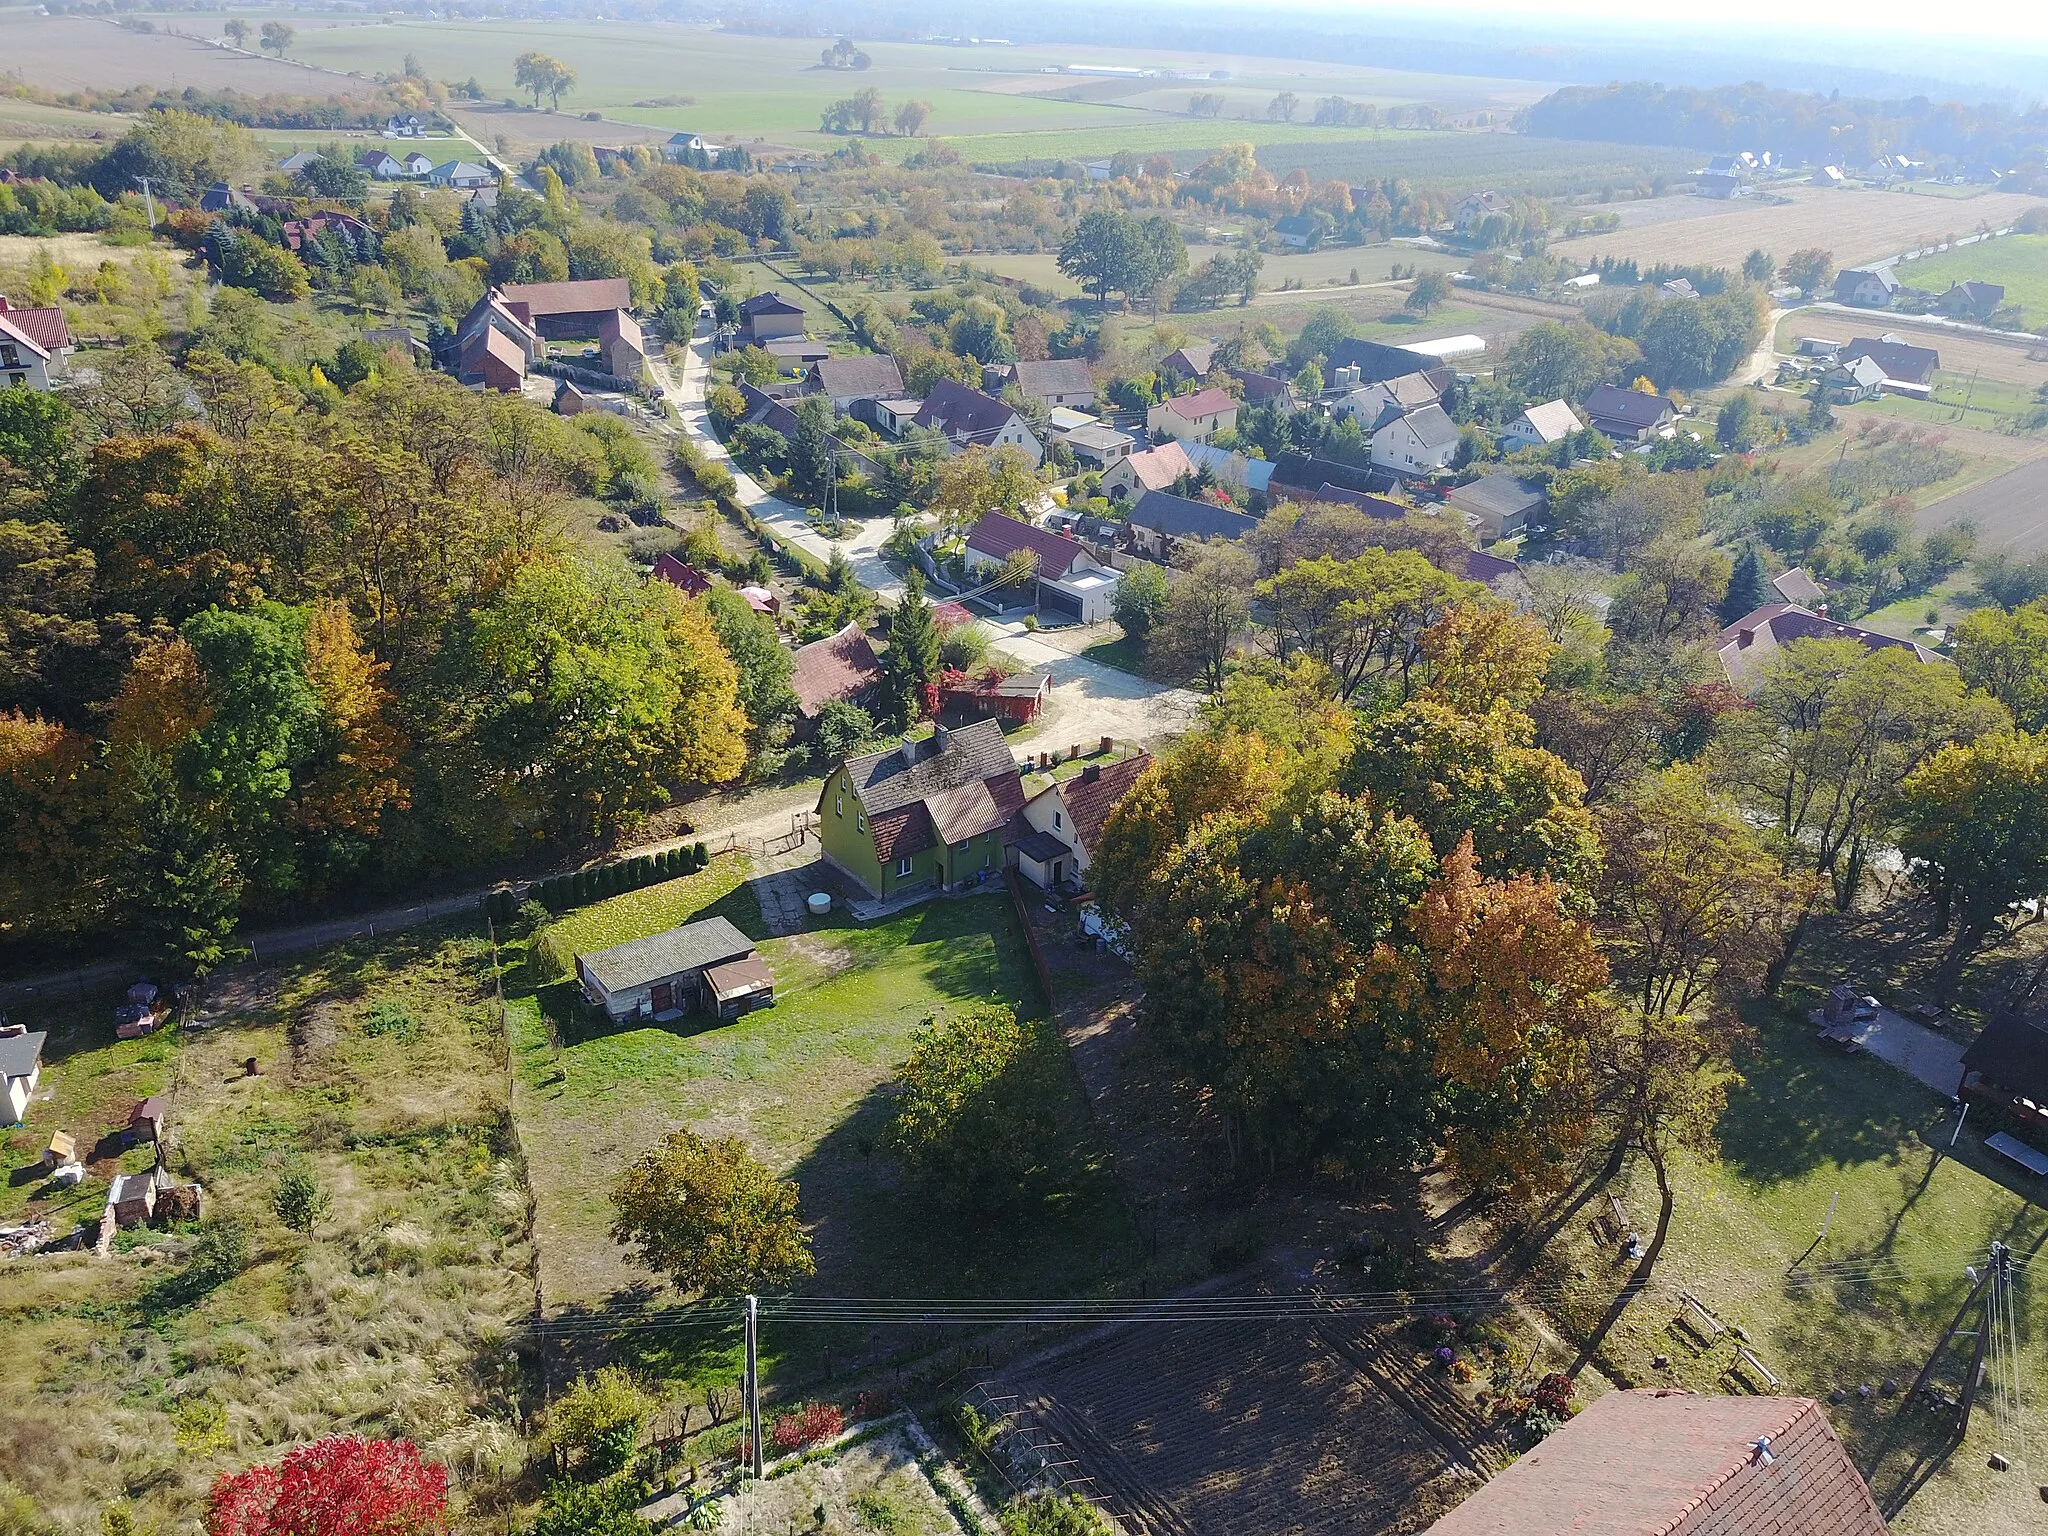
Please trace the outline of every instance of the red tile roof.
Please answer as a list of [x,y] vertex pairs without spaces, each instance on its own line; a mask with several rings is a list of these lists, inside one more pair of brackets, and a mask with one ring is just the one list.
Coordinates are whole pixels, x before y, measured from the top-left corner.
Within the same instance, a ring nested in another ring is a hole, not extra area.
[[711,582],[699,569],[665,552],[654,563],[652,575],[677,587],[690,597],[698,596],[710,590]]
[[47,353],[54,353],[72,347],[72,339],[61,309],[55,306],[41,307],[17,307],[8,303],[4,296],[0,296],[0,310],[14,329]]
[[1058,787],[1078,845],[1093,857],[1109,815],[1139,777],[1154,762],[1150,754],[1140,753],[1135,756],[1103,767],[1091,779],[1086,768],[1080,776],[1062,782]]
[[[1885,1536],[1885,1522],[1819,1404],[1811,1399],[1698,1395],[1664,1390],[1617,1391],[1598,1399],[1428,1529],[1430,1536]],[[1767,1437],[1769,1460],[1756,1448]]]
[[838,633],[797,649],[792,686],[798,697],[801,714],[807,719],[815,718],[827,702],[855,700],[874,686],[881,676],[881,665],[859,623],[851,622]]
[[1190,420],[1217,415],[1236,409],[1240,402],[1220,388],[1208,388],[1186,395],[1171,398],[1164,403],[1173,413]]

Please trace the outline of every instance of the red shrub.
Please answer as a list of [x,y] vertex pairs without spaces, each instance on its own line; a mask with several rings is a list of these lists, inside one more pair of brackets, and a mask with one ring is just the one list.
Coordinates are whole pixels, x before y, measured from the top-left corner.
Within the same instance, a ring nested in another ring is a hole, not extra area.
[[217,1479],[212,1490],[205,1523],[208,1536],[424,1536],[445,1530],[447,1478],[444,1467],[424,1462],[411,1441],[367,1441],[355,1436],[336,1436],[290,1451],[278,1467],[255,1467]]
[[1559,1372],[1550,1372],[1542,1378],[1532,1394],[1532,1401],[1535,1408],[1553,1418],[1562,1419],[1567,1415],[1575,1387],[1571,1378]]
[[829,1404],[814,1403],[805,1405],[795,1413],[777,1418],[771,1432],[771,1448],[778,1454],[785,1454],[836,1436],[844,1429],[844,1417],[840,1409]]

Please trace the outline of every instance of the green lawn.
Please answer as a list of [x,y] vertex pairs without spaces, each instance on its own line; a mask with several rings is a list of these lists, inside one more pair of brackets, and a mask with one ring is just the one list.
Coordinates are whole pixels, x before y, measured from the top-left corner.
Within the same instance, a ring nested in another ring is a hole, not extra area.
[[2039,404],[2033,392],[2013,383],[1942,371],[1935,375],[1933,396],[1927,400],[1892,394],[1847,409],[1935,425],[1965,425],[1987,430],[2001,430]]
[[[35,1013],[12,1010],[17,1021],[50,1034],[43,1051],[44,1071],[21,1127],[0,1133],[9,1180],[0,1189],[0,1224],[9,1224],[25,1216],[97,1222],[111,1177],[119,1172],[147,1169],[154,1159],[150,1147],[124,1147],[127,1117],[138,1102],[169,1087],[174,1067],[175,1033],[165,1031],[133,1041],[116,1041],[112,1013],[118,998],[109,994],[71,1008]],[[59,1190],[46,1181],[38,1161],[55,1131],[70,1133],[89,1176],[70,1190]]]
[[[1675,1172],[1678,1208],[1651,1290],[1629,1308],[1607,1341],[1606,1359],[1635,1384],[1677,1384],[1705,1391],[1750,1390],[1736,1373],[1733,1335],[1704,1346],[1680,1321],[1679,1289],[1690,1290],[1730,1328],[1741,1327],[1787,1393],[1824,1397],[1837,1386],[1852,1394],[1832,1417],[1882,1500],[1927,1441],[1928,1415],[1915,1415],[1896,1439],[1897,1396],[1858,1401],[1857,1386],[1911,1381],[1971,1283],[1963,1272],[1998,1237],[2031,1254],[2048,1235],[2048,1214],[2018,1191],[2029,1176],[1983,1149],[1976,1128],[1966,1129],[1953,1155],[1945,1151],[1956,1117],[1945,1098],[1871,1057],[1847,1057],[1819,1043],[1803,1018],[1759,1008],[1756,1045],[1719,1130],[1716,1158],[1684,1157]],[[1940,1529],[1967,1507],[1981,1515],[2038,1507],[2030,1475],[2023,1490],[1983,1466],[1995,1443],[1988,1416],[1978,1417],[1970,1440],[1893,1528],[1900,1533]],[[1595,1200],[1570,1224],[1558,1267],[1561,1312],[1577,1330],[1590,1329],[1630,1267],[1615,1247],[1594,1242],[1584,1223],[1605,1205]],[[1647,1169],[1635,1164],[1618,1184],[1633,1226],[1647,1238],[1656,1220],[1657,1196]],[[2038,1290],[2026,1295],[2020,1331],[2032,1381],[2048,1367]],[[2036,1438],[2048,1423],[2048,1401],[2037,1396],[2026,1406],[2027,1428]],[[1836,1201],[1825,1243],[1791,1274],[1826,1219]],[[1942,1379],[1952,1388],[1963,1373],[1958,1359]]]
[[[935,1220],[877,1144],[888,1115],[888,1087],[919,1023],[932,1012],[995,996],[1031,1018],[1045,1013],[1013,905],[1005,894],[932,902],[870,927],[834,915],[797,936],[759,941],[776,977],[777,1004],[733,1022],[615,1028],[583,1010],[569,983],[545,981],[536,990],[524,965],[508,966],[510,1007],[519,1066],[518,1120],[532,1157],[547,1306],[572,1311],[629,1295],[658,1295],[647,1274],[630,1269],[608,1238],[607,1185],[624,1165],[675,1125],[743,1137],[765,1161],[798,1181],[820,1271],[811,1288],[822,1294],[1055,1294],[1088,1291],[1128,1246],[1121,1210],[1098,1178],[1036,1218],[995,1231],[955,1219]],[[552,953],[649,934],[699,915],[721,913],[757,939],[764,930],[736,855],[695,876],[596,904],[563,918],[543,946]],[[800,1352],[804,1345],[785,1334],[779,1349]]]
[[2048,234],[2006,236],[1901,265],[1897,271],[1903,282],[1939,295],[1956,282],[1975,280],[2004,285],[2006,302],[2022,306],[2025,328],[2036,329],[2048,322]]

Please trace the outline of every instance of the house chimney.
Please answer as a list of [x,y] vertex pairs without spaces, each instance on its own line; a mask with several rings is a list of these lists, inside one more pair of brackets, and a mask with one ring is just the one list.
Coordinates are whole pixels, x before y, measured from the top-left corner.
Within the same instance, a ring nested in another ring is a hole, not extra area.
[[1746,649],[1752,645],[1754,637],[1754,629],[1746,628],[1738,632],[1737,641],[1738,649]]
[[942,725],[936,725],[934,739],[937,752],[942,754],[949,750],[950,732],[948,728]]
[[901,739],[901,755],[905,765],[914,765],[917,758],[917,740],[906,733]]
[[1082,783],[1091,783],[1097,781],[1100,776],[1100,769],[1099,765],[1091,763],[1083,767],[1079,777]]

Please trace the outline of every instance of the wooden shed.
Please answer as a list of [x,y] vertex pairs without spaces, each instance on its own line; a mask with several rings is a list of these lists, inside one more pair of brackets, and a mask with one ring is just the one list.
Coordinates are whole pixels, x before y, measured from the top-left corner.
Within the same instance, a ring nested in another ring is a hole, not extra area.
[[166,1106],[162,1097],[153,1095],[138,1104],[129,1117],[127,1129],[131,1144],[156,1143],[162,1139]]

